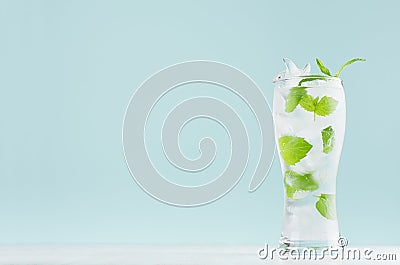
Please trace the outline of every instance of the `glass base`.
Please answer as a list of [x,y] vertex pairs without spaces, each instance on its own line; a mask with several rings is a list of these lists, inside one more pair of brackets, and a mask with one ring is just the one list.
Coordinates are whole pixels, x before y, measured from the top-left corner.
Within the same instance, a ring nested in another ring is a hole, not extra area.
[[286,237],[282,236],[279,242],[279,247],[282,248],[289,248],[287,249],[296,248],[301,248],[320,249],[332,247],[337,247],[338,243],[339,237],[337,239],[333,240],[316,241],[306,240],[291,240]]

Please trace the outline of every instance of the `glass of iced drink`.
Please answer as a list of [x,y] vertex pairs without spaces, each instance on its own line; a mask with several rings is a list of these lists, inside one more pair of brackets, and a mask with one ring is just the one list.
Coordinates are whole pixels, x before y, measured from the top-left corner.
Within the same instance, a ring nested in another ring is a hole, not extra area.
[[345,96],[341,79],[337,77],[314,75],[309,75],[310,68],[308,64],[304,69],[298,69],[290,60],[285,59],[287,70],[279,75],[274,79],[275,87],[273,105],[273,114],[275,130],[275,137],[282,171],[285,195],[284,202],[284,215],[283,228],[280,241],[281,247],[327,247],[336,245],[339,238],[339,231],[336,213],[336,179],[345,131],[346,111]]

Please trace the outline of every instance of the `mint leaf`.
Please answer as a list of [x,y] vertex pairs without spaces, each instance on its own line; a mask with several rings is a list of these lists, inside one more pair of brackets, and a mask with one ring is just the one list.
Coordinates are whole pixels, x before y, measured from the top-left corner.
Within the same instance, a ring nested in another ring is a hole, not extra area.
[[329,115],[336,110],[336,107],[338,103],[338,101],[331,97],[325,96],[321,98],[321,99],[317,104],[315,108],[315,114],[319,115],[320,116],[327,116]]
[[350,60],[343,65],[335,74],[334,76],[336,77],[340,77],[338,76],[340,75],[344,68],[353,63],[359,61],[366,61],[366,59],[360,58],[353,58],[355,59]]
[[288,166],[294,165],[297,163],[307,155],[310,150],[313,146],[309,143],[303,138],[295,136],[283,136],[278,139],[280,151],[281,156],[285,162]]
[[302,97],[299,103],[301,107],[307,111],[312,112],[314,112],[315,111],[314,98],[310,95],[307,94]]
[[335,194],[325,194],[323,193],[318,196],[319,200],[316,203],[316,208],[321,215],[326,218],[332,220],[336,220],[336,201]]
[[297,197],[295,198],[296,189],[291,186],[286,184],[285,182],[284,185],[286,193],[286,197],[290,199],[294,200],[301,199]]
[[308,94],[307,94],[303,96],[299,102],[300,106],[307,111],[315,113],[314,114],[314,122],[316,118],[316,115],[323,116],[327,116],[329,115],[336,110],[336,107],[338,103],[338,101],[330,97],[325,96],[320,99],[322,100],[319,100],[319,96],[315,98]]
[[332,127],[333,126],[329,126],[325,128],[324,128],[321,132],[323,144],[323,152],[327,154],[333,150],[335,142],[335,133]]
[[321,71],[323,73],[329,76],[331,76],[331,74],[328,68],[324,65],[320,59],[316,58],[316,60],[317,64]]
[[308,77],[304,78],[299,81],[298,86],[301,86],[304,82],[308,82],[318,80],[326,80],[328,79],[324,76],[316,76],[312,77]]
[[297,86],[299,87],[294,87],[290,89],[290,91],[286,100],[286,104],[285,111],[289,113],[294,111],[295,107],[296,108],[300,101],[303,96],[307,94],[306,89],[306,87]]
[[296,172],[292,170],[287,170],[285,173],[284,180],[284,184],[286,191],[286,196],[290,199],[300,199],[297,197],[295,197],[295,193],[298,192],[307,192],[316,190],[319,186],[317,182],[313,179],[313,177],[311,173],[301,174]]
[[315,97],[317,98],[314,98],[313,103],[315,107],[317,106],[319,99],[319,97]]
[[326,78],[326,76],[318,74],[311,74],[309,75],[303,75],[298,77],[301,77],[306,78],[319,77]]

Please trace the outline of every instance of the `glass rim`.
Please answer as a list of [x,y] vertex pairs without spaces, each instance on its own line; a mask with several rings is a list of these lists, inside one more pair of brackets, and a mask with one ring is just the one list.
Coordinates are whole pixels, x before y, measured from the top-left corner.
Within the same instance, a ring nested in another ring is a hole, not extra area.
[[[295,76],[284,78],[277,80],[273,80],[272,83],[279,83],[279,82],[292,80],[299,79],[312,78],[313,76],[313,75],[304,75],[302,76]],[[323,79],[317,79],[309,81],[307,82],[320,81],[327,81],[340,80],[338,81],[342,82],[342,79],[338,77],[330,76],[320,76],[325,78]],[[315,76],[313,77],[318,77],[318,75],[314,75]]]

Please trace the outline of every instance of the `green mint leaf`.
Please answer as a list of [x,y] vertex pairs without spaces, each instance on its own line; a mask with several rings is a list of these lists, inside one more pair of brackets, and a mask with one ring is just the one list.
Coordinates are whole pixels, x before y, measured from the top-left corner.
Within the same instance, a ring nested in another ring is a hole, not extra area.
[[319,199],[316,203],[316,208],[321,215],[326,218],[332,220],[336,220],[336,201],[335,194],[326,194],[322,193],[321,195],[320,193]]
[[299,102],[300,106],[307,111],[312,112],[314,112],[315,108],[314,102],[314,98],[310,95],[307,94],[303,96]]
[[301,86],[303,83],[317,80],[326,80],[328,79],[324,76],[315,76],[313,77],[308,77],[304,78],[299,81],[298,86]]
[[300,99],[299,103],[301,107],[307,111],[315,113],[314,114],[314,122],[316,119],[316,115],[323,116],[327,116],[329,115],[336,110],[336,107],[338,103],[338,101],[330,97],[325,96],[320,99],[322,100],[319,100],[319,96],[315,98],[308,94],[306,94]]
[[333,126],[329,126],[325,128],[324,128],[321,132],[323,144],[323,152],[326,154],[330,153],[333,149],[335,144],[335,133],[332,127]]
[[343,70],[344,68],[353,63],[359,61],[366,61],[366,59],[360,58],[355,58],[351,60],[350,60],[343,65],[335,74],[334,76],[336,77],[340,77],[339,76]]
[[307,94],[306,89],[306,87],[297,86],[299,87],[294,87],[290,89],[290,91],[286,100],[286,104],[285,111],[289,113],[294,111],[295,107],[296,108],[300,101],[303,96]]
[[301,174],[296,172],[292,170],[287,170],[285,173],[284,180],[284,184],[286,191],[286,196],[290,199],[296,200],[302,198],[295,194],[297,192],[308,192],[312,191],[317,190],[319,186],[317,182],[313,179],[313,177],[311,173]]
[[315,74],[312,74],[308,75],[303,75],[298,77],[306,78],[310,78],[317,77],[326,78],[326,76],[325,75]]
[[313,146],[309,143],[303,138],[295,136],[283,136],[278,139],[280,151],[281,156],[287,165],[290,166],[294,165],[297,163],[306,156]]
[[317,98],[314,98],[313,103],[315,107],[317,106],[319,99],[319,97],[315,97]]
[[331,114],[331,113],[335,111],[338,103],[338,101],[331,97],[325,96],[321,98],[321,99],[317,104],[315,108],[315,114],[319,115],[320,116],[327,116]]
[[290,199],[295,200],[301,199],[301,197],[297,197],[297,195],[295,198],[296,190],[296,189],[290,186],[286,185],[286,183],[284,184],[286,193],[286,197]]
[[317,64],[321,71],[323,73],[329,76],[331,76],[331,74],[328,68],[324,65],[320,59],[316,58],[316,60]]

